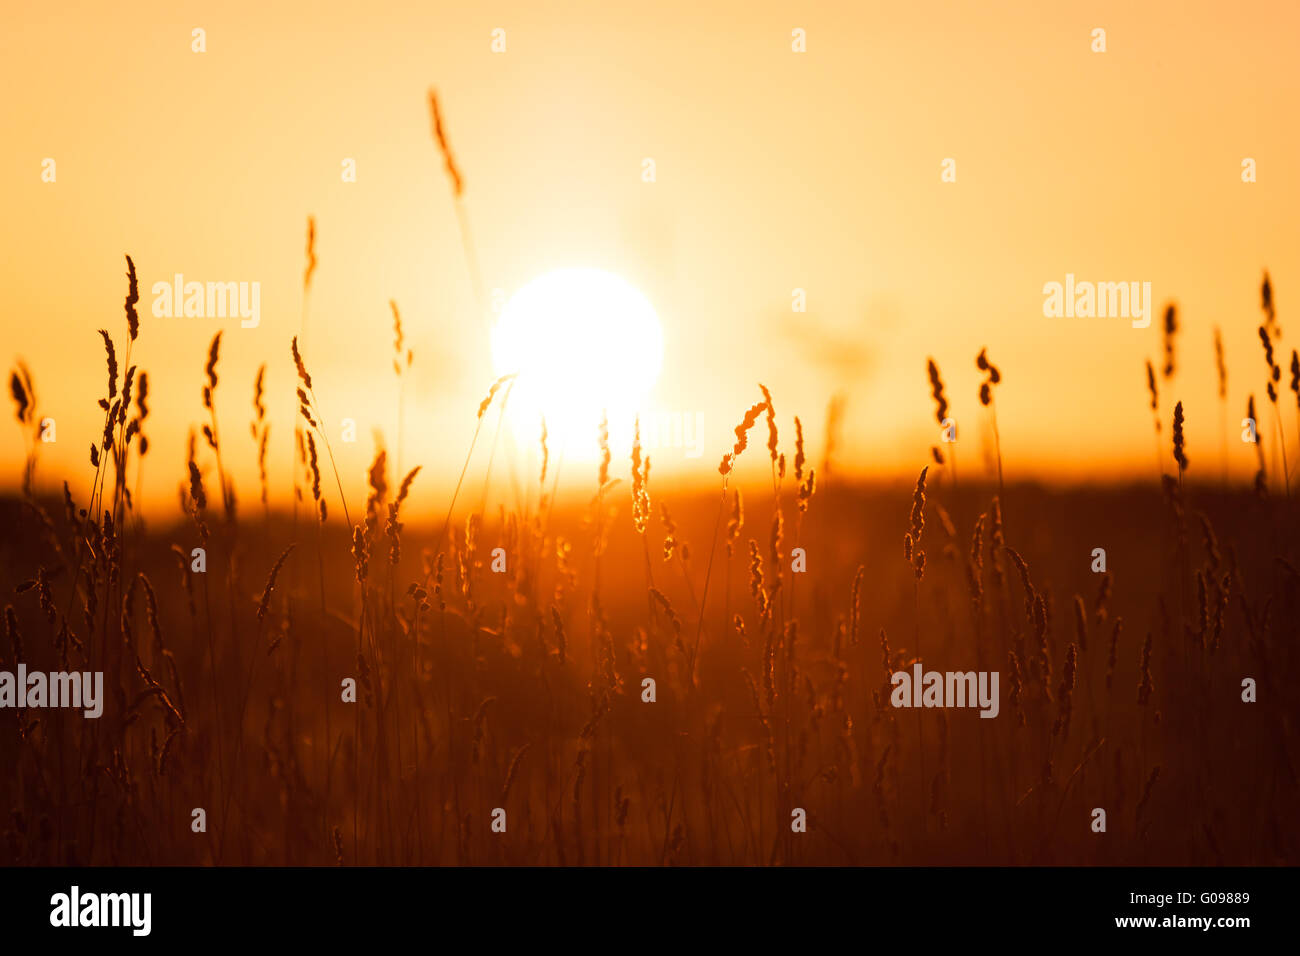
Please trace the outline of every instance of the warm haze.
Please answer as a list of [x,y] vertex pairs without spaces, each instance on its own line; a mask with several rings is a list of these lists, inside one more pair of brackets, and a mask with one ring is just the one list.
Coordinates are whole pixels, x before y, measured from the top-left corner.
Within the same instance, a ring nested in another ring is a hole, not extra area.
[[1300,857],[1296,687],[1300,680],[1300,366],[1297,9],[1293,4],[950,4],[137,5],[100,11],[43,6],[9,13],[0,51],[7,407],[0,475],[0,865],[842,865],[1293,865]]
[[[406,386],[403,460],[426,464],[412,510],[429,512],[454,481],[473,426],[468,415],[497,373],[441,159],[432,141],[425,90],[436,85],[465,184],[464,207],[489,312],[530,281],[557,268],[600,268],[643,292],[663,322],[664,366],[642,412],[702,416],[704,463],[668,447],[654,452],[660,477],[706,478],[735,421],[735,394],[762,378],[808,425],[810,444],[820,449],[830,395],[846,395],[839,465],[867,476],[911,474],[936,438],[924,375],[927,354],[943,368],[967,462],[985,464],[974,355],[986,345],[1008,375],[998,410],[1015,477],[1072,482],[1150,474],[1143,360],[1158,359],[1164,303],[1179,304],[1178,373],[1167,395],[1187,394],[1189,444],[1217,476],[1220,437],[1211,328],[1223,328],[1231,417],[1239,419],[1263,369],[1256,329],[1262,271],[1271,273],[1283,330],[1299,275],[1300,135],[1287,119],[1300,95],[1292,48],[1300,17],[1294,4],[812,4],[672,3],[629,7],[586,3],[466,5],[353,4],[180,6],[150,2],[112,10],[54,4],[11,12],[0,40],[0,71],[13,93],[2,105],[6,361],[25,359],[59,440],[41,451],[45,475],[82,474],[104,373],[96,327],[117,328],[125,252],[139,267],[145,335],[134,359],[150,371],[158,465],[144,476],[143,498],[171,509],[186,431],[203,413],[195,381],[214,331],[226,329],[219,411],[232,435],[249,418],[253,375],[264,360],[272,396],[291,388],[288,340],[301,329],[305,218],[316,216],[318,261],[305,344],[331,420],[355,419],[359,440],[335,447],[350,491],[360,495],[374,428],[397,440],[390,298],[398,303],[415,360]],[[1070,273],[1082,280],[1152,282],[1154,322],[1141,331],[1118,319],[1043,318],[1041,287]],[[248,330],[232,319],[153,317],[151,286],[178,273],[192,280],[261,282],[261,325]],[[249,495],[256,476],[252,445],[231,442],[229,468]],[[0,458],[6,484],[17,486],[24,450],[12,419]],[[273,400],[268,414],[281,437],[291,426],[292,402]],[[1251,449],[1230,446],[1233,475],[1251,479]],[[272,458],[272,484],[282,490],[290,462]],[[1258,182],[1242,183],[1242,158],[1257,160]],[[807,53],[791,53],[792,29],[806,30]],[[1093,28],[1106,29],[1106,53],[1090,51]],[[206,30],[206,53],[191,52],[193,28]],[[807,312],[792,312],[792,289],[805,289]],[[956,160],[956,182],[940,181],[943,159]],[[57,182],[42,182],[43,159],[57,161]],[[495,27],[506,30],[506,53],[490,50]],[[342,162],[355,159],[356,183],[341,181]],[[643,159],[655,160],[655,182],[643,182]]]

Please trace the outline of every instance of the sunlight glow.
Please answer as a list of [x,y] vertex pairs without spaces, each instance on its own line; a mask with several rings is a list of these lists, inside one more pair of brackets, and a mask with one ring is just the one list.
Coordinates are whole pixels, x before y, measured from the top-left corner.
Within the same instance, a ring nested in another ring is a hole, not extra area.
[[632,418],[641,409],[658,377],[663,362],[663,336],[659,319],[649,301],[635,288],[617,275],[590,268],[567,268],[545,273],[518,290],[505,306],[492,332],[492,353],[497,374],[518,373],[507,413],[519,437],[535,436],[544,415],[555,447],[594,448],[602,411],[608,412],[612,432],[630,431]]

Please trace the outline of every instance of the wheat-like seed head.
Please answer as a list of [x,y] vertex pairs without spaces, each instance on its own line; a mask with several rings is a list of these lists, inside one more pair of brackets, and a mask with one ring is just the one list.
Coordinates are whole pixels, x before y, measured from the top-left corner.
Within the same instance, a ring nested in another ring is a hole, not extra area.
[[314,216],[309,216],[307,222],[306,255],[306,262],[303,285],[304,293],[309,289],[313,275],[317,265],[317,259],[315,250],[316,226]]
[[34,395],[24,377],[20,375],[19,371],[15,371],[11,374],[10,387],[12,396],[16,404],[16,416],[19,423],[25,425],[30,423],[35,405]]
[[1175,338],[1178,328],[1176,307],[1172,303],[1166,306],[1163,324],[1163,345],[1165,357],[1165,363],[1163,369],[1163,376],[1167,379],[1172,378],[1176,371]]
[[598,442],[600,454],[600,460],[598,476],[598,489],[603,489],[609,481],[609,467],[611,460],[611,455],[609,445],[609,436],[608,421],[606,412],[602,410],[602,417],[598,427]]
[[746,413],[742,421],[734,430],[737,438],[732,451],[724,455],[718,469],[723,476],[729,475],[734,465],[735,461],[747,446],[748,440],[747,436],[749,431],[756,423],[759,415],[768,407],[764,401],[753,405]]
[[458,198],[462,195],[464,186],[462,177],[453,155],[446,135],[439,101],[435,91],[431,88],[428,93],[434,138],[443,156],[447,173],[452,182],[453,194]]
[[643,458],[639,420],[639,415],[634,421],[634,439],[631,452],[631,468],[632,486],[631,491],[634,527],[638,534],[644,534],[648,524],[651,507],[648,489],[649,455]]
[[1188,468],[1188,460],[1185,453],[1184,422],[1183,404],[1180,400],[1175,407],[1173,421],[1173,451],[1174,457],[1181,471]]
[[1221,400],[1226,399],[1227,393],[1227,376],[1224,352],[1220,329],[1216,326],[1214,330],[1214,342],[1218,390],[1218,395]]
[[139,322],[136,306],[139,300],[138,285],[135,266],[131,258],[128,254],[126,258],[128,269],[128,293],[125,299],[125,310],[130,342],[134,342],[138,336]]
[[771,395],[767,387],[759,382],[759,387],[763,396],[766,407],[765,413],[768,432],[768,441],[767,445],[772,462],[776,463],[778,456],[778,432]]
[[105,347],[108,377],[108,391],[107,400],[100,400],[101,407],[107,409],[108,405],[117,394],[117,382],[118,366],[115,348],[109,333],[101,328],[99,332],[103,340]]
[[944,388],[939,369],[933,358],[928,358],[927,363],[927,371],[931,385],[932,395],[936,404],[936,422],[941,425],[947,417],[948,404],[944,394]]
[[[301,381],[303,388],[310,390],[312,387],[312,380],[307,370],[303,359],[299,349],[297,336],[294,336],[291,343],[291,350],[299,380]],[[301,389],[299,392],[300,398],[303,398]]]
[[205,374],[207,382],[203,390],[203,402],[205,409],[213,410],[213,394],[218,382],[216,369],[219,358],[220,346],[222,332],[218,331],[214,336],[209,346],[207,360],[205,366]]
[[1263,276],[1261,288],[1261,306],[1265,314],[1267,326],[1277,334],[1281,334],[1276,325],[1276,313],[1273,292],[1270,278],[1266,269]]
[[277,559],[269,572],[257,610],[256,617],[259,622],[264,620],[268,610],[271,596],[282,568],[288,556],[296,545],[290,544],[284,550]]
[[484,415],[490,406],[496,394],[502,385],[513,380],[516,376],[516,372],[503,376],[492,383],[487,394],[480,404],[477,411],[477,419],[481,420]]

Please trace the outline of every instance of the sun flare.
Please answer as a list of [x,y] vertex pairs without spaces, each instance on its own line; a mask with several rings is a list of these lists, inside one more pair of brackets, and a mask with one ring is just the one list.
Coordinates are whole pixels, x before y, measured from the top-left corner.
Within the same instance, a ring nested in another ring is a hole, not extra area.
[[492,332],[493,361],[499,375],[517,373],[507,413],[518,429],[534,432],[543,416],[553,440],[581,447],[594,443],[602,412],[622,431],[642,408],[658,378],[663,358],[663,336],[659,318],[647,298],[620,276],[592,268],[564,268],[547,273],[522,286],[507,302]]

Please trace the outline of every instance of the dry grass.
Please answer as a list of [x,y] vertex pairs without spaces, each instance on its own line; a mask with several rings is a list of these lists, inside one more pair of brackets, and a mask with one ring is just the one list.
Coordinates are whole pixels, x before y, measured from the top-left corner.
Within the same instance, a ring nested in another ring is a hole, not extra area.
[[[995,441],[996,475],[927,485],[927,466],[911,487],[828,482],[844,399],[830,400],[822,467],[809,468],[802,419],[792,416],[793,446],[769,389],[744,414],[720,463],[721,492],[655,491],[663,529],[651,522],[650,462],[637,439],[623,486],[602,432],[599,469],[567,480],[580,504],[562,504],[542,422],[538,490],[513,506],[459,498],[487,412],[497,402],[499,433],[513,378],[493,382],[475,414],[475,432],[442,523],[406,526],[401,511],[421,467],[410,468],[393,489],[384,452],[370,466],[364,520],[354,524],[335,468],[342,525],[322,494],[318,441],[333,465],[320,404],[297,338],[291,344],[298,418],[292,515],[269,507],[265,364],[254,381],[251,435],[259,460],[261,515],[239,514],[234,478],[222,468],[217,334],[203,370],[204,413],[177,479],[185,521],[145,523],[127,482],[142,472],[148,377],[129,363],[138,328],[135,265],[129,260],[124,377],[111,333],[102,330],[108,377],[103,433],[91,444],[91,473],[62,481],[62,501],[40,495],[32,440],[19,499],[0,500],[0,583],[8,598],[0,666],[104,671],[108,699],[99,721],[66,711],[0,709],[1,799],[10,813],[0,841],[0,862],[12,864],[539,864],[1300,863],[1296,746],[1300,589],[1294,510],[1270,491],[1262,437],[1254,492],[1199,482],[1185,452],[1183,401],[1174,404],[1172,441],[1178,479],[1103,491],[1056,492],[1005,482],[994,389],[1003,378],[982,349],[976,361]],[[889,676],[918,662],[938,671],[999,670],[1001,715],[981,720],[976,710],[895,710]],[[26,436],[40,425],[32,376],[21,363],[10,379],[17,420]],[[1267,277],[1262,288],[1269,397],[1277,408],[1276,315]],[[434,132],[461,216],[463,184],[431,93]],[[412,364],[394,303],[394,373],[403,380]],[[952,399],[932,358],[926,366],[940,424]],[[761,417],[767,426],[767,463],[740,460]],[[311,491],[314,540],[300,541],[301,479]],[[315,263],[315,220],[309,220],[302,333]],[[1166,318],[1166,377],[1173,386],[1173,317]],[[1160,432],[1155,366],[1147,363],[1152,415]],[[1259,704],[1242,703],[1242,679],[1258,681]],[[1093,573],[1095,547],[1105,547],[1112,571]],[[1107,833],[1090,830],[1095,807],[1107,809]],[[207,810],[207,832],[191,830],[193,808]],[[794,810],[807,810],[807,833],[791,832]],[[215,476],[222,494],[216,515],[205,484]],[[1300,360],[1292,356],[1292,387],[1300,403]],[[795,491],[783,494],[790,451]],[[709,541],[703,563],[687,543]],[[71,489],[91,489],[83,508]]]
[[[1004,543],[999,503],[971,481],[964,496],[896,488],[853,488],[785,498],[757,487],[711,499],[680,495],[662,533],[679,574],[637,584],[651,530],[635,522],[646,477],[628,495],[603,493],[588,507],[529,513],[474,511],[447,531],[404,527],[399,515],[416,471],[391,490],[377,458],[366,521],[346,530],[321,517],[317,541],[320,598],[284,583],[298,555],[288,518],[211,520],[199,445],[187,475],[189,526],[120,528],[112,507],[37,521],[49,503],[7,508],[3,574],[13,596],[3,657],[36,668],[104,669],[111,694],[100,722],[61,712],[0,711],[11,825],[2,850],[12,863],[567,863],[1296,862],[1293,705],[1240,703],[1240,677],[1255,676],[1265,702],[1285,695],[1295,674],[1297,575],[1282,542],[1264,545],[1273,519],[1234,520],[1241,509],[1277,506],[1187,484],[1201,512],[1202,545],[1178,535],[1183,505],[1140,488],[1061,497],[1014,486],[1022,515],[1050,516],[1044,533]],[[922,651],[929,668],[1002,670],[1001,717],[982,721],[971,711],[899,713],[889,705],[888,672],[907,668]],[[722,595],[682,555],[685,540],[717,531],[720,510],[728,514]],[[729,569],[746,523],[770,529],[766,547],[749,540],[749,581]],[[1089,548],[1102,542],[1123,573],[1090,575]],[[978,514],[963,547],[949,514]],[[794,541],[811,555],[808,574],[790,572]],[[1107,836],[1087,829],[1094,806],[1110,811]],[[905,535],[911,549],[904,566],[883,543]],[[207,572],[190,572],[190,547],[207,547]],[[190,832],[191,808],[208,809],[208,833]],[[789,832],[794,807],[809,811],[808,834]],[[736,445],[765,412],[762,402],[745,414]],[[341,700],[341,678],[357,680],[357,704]],[[151,642],[136,640],[143,593]],[[490,829],[495,808],[507,810],[507,833]],[[494,547],[509,555],[504,573],[491,571]],[[655,702],[643,702],[645,679],[655,680]]]

